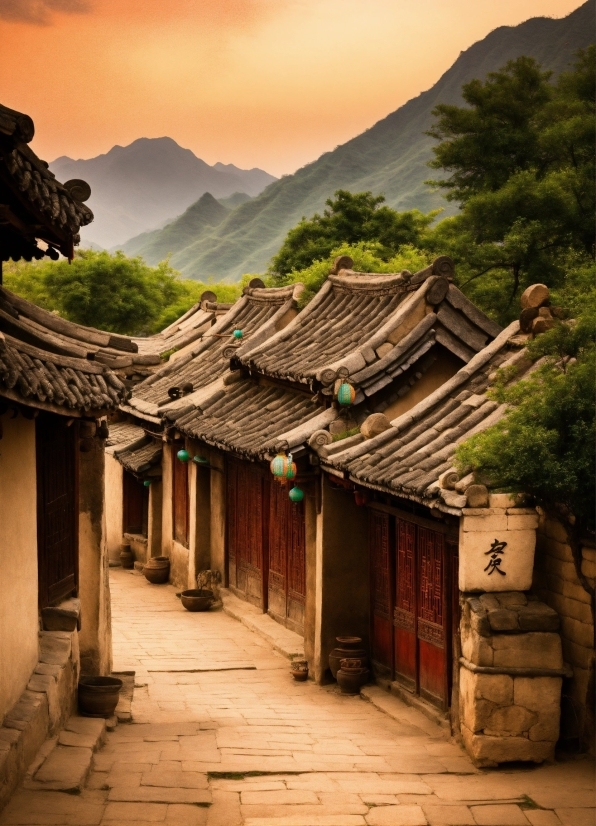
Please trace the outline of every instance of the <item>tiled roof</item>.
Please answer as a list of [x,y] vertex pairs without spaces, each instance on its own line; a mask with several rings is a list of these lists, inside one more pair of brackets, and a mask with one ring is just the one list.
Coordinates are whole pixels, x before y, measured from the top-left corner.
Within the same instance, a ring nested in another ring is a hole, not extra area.
[[451,282],[453,263],[444,256],[420,273],[379,274],[359,273],[348,270],[333,273],[307,307],[284,329],[248,353],[239,352],[233,363],[274,378],[302,383],[330,394],[337,377],[349,377],[351,383],[368,395],[375,393],[410,366],[437,342],[466,363],[500,331],[499,327],[469,302]]
[[[136,387],[126,409],[129,412],[137,412],[155,416],[164,412],[168,405],[178,398],[197,392],[216,381],[228,370],[231,356],[247,351],[277,330],[286,313],[295,306],[296,286],[281,288],[252,288],[204,334],[197,347],[191,352],[172,361],[159,371]],[[236,344],[232,334],[235,329],[241,330],[243,335],[240,343]]]
[[144,429],[130,422],[124,421],[120,422],[110,423],[109,428],[109,434],[105,442],[106,447],[111,447],[119,445],[129,445],[144,438],[145,434]]
[[168,414],[167,418],[174,418],[176,429],[187,435],[223,449],[252,458],[264,458],[280,449],[295,450],[303,446],[314,432],[325,427],[338,416],[336,410],[318,405],[309,394],[249,378],[235,381],[218,390],[198,405]]
[[77,410],[81,413],[95,413],[116,408],[125,400],[126,392],[124,385],[109,369],[82,358],[72,358],[48,351],[0,332],[0,396],[35,407],[64,413]]
[[217,320],[231,308],[233,304],[223,304],[206,300],[202,297],[201,301],[191,308],[182,316],[158,334],[146,337],[134,337],[133,341],[137,344],[139,353],[146,355],[155,355],[160,356],[167,352],[181,350],[201,338]]
[[[28,145],[34,134],[33,121],[28,116],[0,105],[0,190],[4,196],[1,200],[2,217],[7,226],[3,253],[5,257],[27,257],[27,248],[21,245],[25,238],[34,243],[35,238],[40,238],[58,247],[66,256],[72,256],[73,243],[78,243],[79,228],[93,221],[93,213],[83,202],[88,196],[88,186],[82,182],[70,182],[68,187],[56,180],[46,163],[38,158]],[[5,200],[10,193],[10,204]]]
[[144,474],[151,470],[151,468],[161,463],[162,451],[162,442],[148,437],[141,444],[134,442],[131,447],[114,453],[115,456],[125,469],[135,474]]
[[530,366],[524,351],[513,338],[519,331],[519,322],[515,321],[490,344],[478,353],[450,379],[417,405],[393,421],[389,429],[369,440],[362,440],[343,450],[341,444],[321,448],[321,464],[357,482],[411,498],[429,505],[434,504],[444,510],[466,507],[465,489],[472,481],[471,476],[457,482],[452,475],[449,487],[442,487],[441,476],[453,470],[454,455],[458,445],[474,434],[494,424],[504,415],[505,407],[490,399],[486,393],[496,369],[511,364],[517,364],[520,375]]

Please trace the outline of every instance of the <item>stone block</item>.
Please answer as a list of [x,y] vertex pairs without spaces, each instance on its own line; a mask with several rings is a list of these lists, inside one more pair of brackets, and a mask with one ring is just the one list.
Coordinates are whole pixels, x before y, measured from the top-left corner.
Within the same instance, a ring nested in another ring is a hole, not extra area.
[[79,792],[83,786],[91,767],[92,755],[92,748],[70,747],[58,745],[50,754],[35,774],[33,778],[36,788],[43,788],[48,790],[75,793]]
[[562,677],[515,677],[513,684],[514,700],[515,704],[540,713],[551,713],[553,709],[559,708],[562,682]]
[[519,761],[540,763],[554,760],[554,754],[555,744],[547,741],[532,741],[525,737],[500,737],[473,733],[467,727],[462,725],[462,736],[466,749],[477,765],[488,767],[507,762]]
[[463,509],[464,516],[462,521],[464,532],[486,532],[490,533],[507,531],[507,523],[508,519],[504,511],[499,511],[495,512],[495,509],[487,508],[473,508],[475,509]]
[[486,611],[493,610],[497,610],[501,607],[499,601],[495,595],[491,594],[482,594],[478,600],[482,606]]
[[522,631],[549,631],[554,632],[559,630],[560,624],[560,618],[556,611],[544,603],[536,601],[531,601],[523,610],[519,612],[519,626]]
[[502,608],[501,609],[490,611],[487,616],[491,630],[495,632],[500,632],[515,631],[519,629],[518,617],[518,613],[514,611]]
[[588,648],[594,648],[594,627],[592,623],[583,623],[569,617],[561,617],[561,626],[563,636],[572,641],[576,644]]
[[513,507],[515,506],[515,496],[511,494],[504,493],[498,494],[492,494],[492,492],[489,496],[489,506],[492,508],[501,508],[503,509]]
[[510,635],[505,634],[495,635],[492,639],[492,646],[494,653],[493,663],[494,667],[533,668],[539,668],[558,669],[563,667],[561,640],[557,633],[529,632],[529,633]]
[[[536,536],[534,531],[509,531],[505,529],[501,531],[493,530],[467,531],[460,529],[459,556],[459,587],[462,592],[473,592],[526,591],[530,589],[532,582]],[[492,549],[496,547],[495,543],[507,543],[494,559]],[[465,525],[466,519],[461,521]]]
[[528,599],[525,593],[514,591],[512,592],[506,592],[498,593],[495,598],[497,599],[500,607],[513,608],[520,608],[525,607],[528,603]]
[[44,631],[59,631],[72,632],[80,628],[81,601],[75,597],[62,602],[58,606],[48,607],[41,610],[42,622]]
[[507,514],[507,529],[512,531],[515,530],[536,530],[538,526],[538,516],[535,512],[534,514],[527,514],[523,515],[511,514]]
[[460,670],[460,716],[462,721],[471,731],[475,732],[482,731],[495,709],[495,705],[489,701],[476,696],[475,689],[477,675],[462,667]]
[[514,700],[514,682],[511,676],[503,674],[476,674],[469,672],[475,680],[475,696],[483,698],[499,706],[513,704]]
[[489,505],[489,495],[486,486],[474,484],[468,487],[465,492],[468,508],[487,508]]
[[71,636],[68,632],[55,631],[50,632],[41,632],[39,636],[39,648],[40,650],[39,661],[43,663],[62,666],[66,664],[71,654]]
[[559,616],[566,616],[585,623],[591,623],[592,617],[590,606],[584,602],[580,602],[574,599],[566,598],[559,593],[551,592],[544,596]]
[[489,638],[479,636],[475,634],[468,629],[467,632],[462,625],[461,643],[462,645],[462,656],[473,664],[484,666],[492,666],[494,663],[494,651],[488,640]]
[[581,565],[582,573],[588,578],[592,580],[596,578],[596,563],[588,559],[584,558]]
[[520,706],[513,705],[496,709],[491,714],[484,727],[485,734],[503,736],[522,735],[538,722],[538,714]]

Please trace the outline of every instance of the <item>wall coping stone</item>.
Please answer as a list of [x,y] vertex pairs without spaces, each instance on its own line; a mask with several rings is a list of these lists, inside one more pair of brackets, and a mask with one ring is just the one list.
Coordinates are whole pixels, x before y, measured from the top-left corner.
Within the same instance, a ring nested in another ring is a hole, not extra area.
[[464,657],[460,657],[459,662],[463,666],[468,670],[474,673],[515,676],[520,677],[564,677],[569,678],[573,676],[573,671],[570,665],[565,662],[563,668],[558,669],[510,667],[502,666],[480,666],[473,663]]

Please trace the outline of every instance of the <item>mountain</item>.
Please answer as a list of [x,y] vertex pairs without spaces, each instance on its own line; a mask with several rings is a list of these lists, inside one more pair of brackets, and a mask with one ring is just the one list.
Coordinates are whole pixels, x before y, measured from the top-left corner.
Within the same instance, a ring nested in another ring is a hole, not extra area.
[[325,200],[341,187],[354,191],[371,190],[385,195],[389,205],[400,210],[415,208],[425,211],[444,206],[447,213],[454,211],[440,195],[424,185],[423,181],[432,175],[426,164],[432,155],[433,140],[424,134],[433,123],[432,110],[439,103],[460,104],[462,84],[500,68],[509,60],[525,54],[534,57],[547,69],[557,73],[568,67],[578,49],[587,47],[594,39],[596,0],[589,1],[563,19],[534,18],[514,27],[500,27],[462,53],[452,66],[432,88],[413,99],[360,135],[314,162],[268,186],[260,195],[235,209],[221,222],[195,239],[193,245],[183,250],[173,250],[185,276],[205,280],[210,276],[220,280],[238,280],[245,272],[262,272],[279,248],[288,230],[303,217],[323,209]]
[[84,237],[105,248],[112,248],[141,233],[161,227],[183,212],[207,191],[215,197],[228,197],[240,191],[254,197],[277,178],[260,169],[243,170],[232,165],[216,164],[211,166],[167,137],[153,139],[141,138],[126,147],[114,146],[108,153],[86,160],[76,160],[63,156],[51,163],[50,168],[60,181],[80,177],[90,183],[92,194],[88,204],[96,216],[91,229],[83,233]]
[[181,251],[198,240],[205,232],[221,223],[230,211],[209,193],[205,193],[200,199],[189,207],[184,213],[162,229],[140,234],[119,247],[129,256],[142,255],[147,263],[154,265],[176,251],[171,260],[172,265],[178,268],[182,265],[178,261]]

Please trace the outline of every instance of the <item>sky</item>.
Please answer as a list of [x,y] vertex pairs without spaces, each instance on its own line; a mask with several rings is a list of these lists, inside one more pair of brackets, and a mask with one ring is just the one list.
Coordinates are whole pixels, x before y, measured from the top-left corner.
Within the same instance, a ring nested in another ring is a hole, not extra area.
[[207,162],[233,163],[242,168],[260,167],[277,176],[288,174],[353,137],[434,84],[464,50],[501,25],[514,25],[536,16],[564,17],[580,5],[582,0],[291,0],[0,0],[0,103],[32,116],[37,129],[32,148],[49,162],[62,155],[85,159],[108,151],[114,144],[127,145],[137,138],[169,136]]

